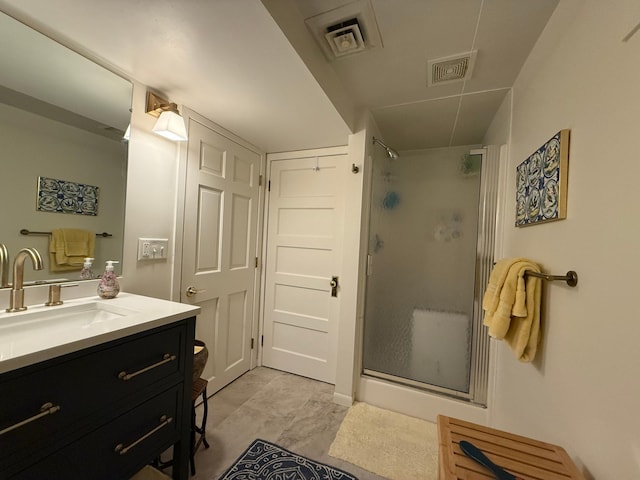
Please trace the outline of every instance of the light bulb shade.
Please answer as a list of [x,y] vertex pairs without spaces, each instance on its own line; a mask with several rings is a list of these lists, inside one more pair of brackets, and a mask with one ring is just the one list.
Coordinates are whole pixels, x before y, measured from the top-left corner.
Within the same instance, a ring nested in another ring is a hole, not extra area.
[[173,141],[185,141],[188,139],[185,125],[183,118],[178,114],[172,111],[163,111],[161,114],[152,130],[155,133]]

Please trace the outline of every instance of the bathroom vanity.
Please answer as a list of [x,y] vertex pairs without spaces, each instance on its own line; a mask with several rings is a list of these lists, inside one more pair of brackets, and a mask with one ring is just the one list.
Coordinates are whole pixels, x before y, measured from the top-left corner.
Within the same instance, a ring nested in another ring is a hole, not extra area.
[[68,301],[61,307],[36,307],[20,313],[0,314],[0,479],[85,479],[126,480],[173,445],[173,479],[187,479],[190,447],[191,397],[195,316],[199,311],[198,307],[128,294],[122,294],[113,300],[102,300],[96,297]]

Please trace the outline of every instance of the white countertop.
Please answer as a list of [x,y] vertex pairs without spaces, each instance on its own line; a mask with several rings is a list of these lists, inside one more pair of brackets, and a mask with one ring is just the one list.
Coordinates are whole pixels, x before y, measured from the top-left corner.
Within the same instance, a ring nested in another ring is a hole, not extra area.
[[[12,313],[0,312],[0,374],[96,345],[165,325],[200,314],[200,307],[127,293],[120,293],[116,298],[106,300],[96,296],[67,300],[60,306],[47,307],[42,305],[32,306],[25,311]],[[83,311],[93,315],[92,321],[87,321],[82,319]],[[78,317],[77,321],[67,321],[73,317]]]

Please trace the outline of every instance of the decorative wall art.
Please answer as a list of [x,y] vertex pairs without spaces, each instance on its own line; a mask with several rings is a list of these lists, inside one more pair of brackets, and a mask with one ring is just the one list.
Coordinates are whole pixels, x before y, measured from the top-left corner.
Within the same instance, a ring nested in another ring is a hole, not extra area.
[[37,211],[47,212],[75,214],[97,216],[98,204],[99,187],[95,186],[40,176],[38,180]]
[[566,218],[567,185],[570,129],[563,129],[556,134],[519,165],[516,169],[516,215],[515,226],[519,227],[533,225],[545,222],[560,220]]

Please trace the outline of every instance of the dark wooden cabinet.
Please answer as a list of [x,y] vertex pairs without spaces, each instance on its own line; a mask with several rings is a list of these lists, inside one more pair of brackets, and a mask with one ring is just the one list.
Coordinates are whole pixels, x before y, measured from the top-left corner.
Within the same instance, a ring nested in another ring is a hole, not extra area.
[[5,373],[0,376],[0,436],[0,479],[40,480],[58,479],[125,480],[168,448],[174,446],[173,479],[188,479],[193,352],[195,317],[161,327]]

